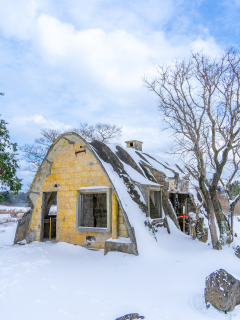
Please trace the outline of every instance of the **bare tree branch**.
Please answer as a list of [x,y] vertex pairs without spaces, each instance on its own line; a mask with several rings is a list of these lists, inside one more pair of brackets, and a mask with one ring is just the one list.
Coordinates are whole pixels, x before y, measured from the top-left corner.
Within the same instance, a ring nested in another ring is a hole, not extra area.
[[220,218],[221,214],[217,197],[217,185],[222,182],[225,188],[233,181],[240,168],[240,159],[239,155],[240,139],[240,54],[233,47],[220,56],[214,59],[209,57],[202,52],[192,53],[188,59],[174,62],[170,65],[160,66],[157,71],[157,76],[151,79],[145,77],[143,81],[147,89],[158,95],[159,101],[159,110],[162,118],[163,129],[169,129],[173,134],[173,143],[170,148],[173,154],[178,155],[185,165],[185,169],[192,178],[196,179],[203,195],[208,216],[213,245],[215,248],[220,247],[215,226],[215,215],[220,226]]
[[[39,138],[35,139],[34,144],[26,144],[20,148],[24,153],[24,158],[29,164],[27,170],[35,172],[40,166],[49,148],[58,137],[67,132],[54,129],[48,128],[41,130]],[[108,124],[98,123],[94,125],[89,125],[86,123],[80,123],[79,128],[75,128],[70,131],[77,133],[89,143],[95,140],[101,141],[106,143],[118,138],[121,136],[122,127],[120,126]]]

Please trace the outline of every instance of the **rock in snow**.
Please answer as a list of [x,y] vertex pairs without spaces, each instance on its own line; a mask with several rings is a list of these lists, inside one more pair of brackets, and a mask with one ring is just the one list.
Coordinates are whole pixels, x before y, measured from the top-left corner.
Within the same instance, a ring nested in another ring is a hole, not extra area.
[[130,313],[132,314],[127,314],[124,316],[118,318],[115,320],[128,320],[139,319],[143,319],[146,317],[142,316],[138,316],[140,315],[137,313]]
[[22,245],[28,244],[26,243],[28,242],[24,239],[21,241],[17,242],[17,244]]
[[232,311],[236,305],[240,304],[240,282],[236,279],[230,274],[222,269],[220,269],[210,274],[206,279],[205,286],[205,300],[207,308],[211,305],[222,311]]
[[237,246],[235,250],[235,254],[240,260],[240,246]]

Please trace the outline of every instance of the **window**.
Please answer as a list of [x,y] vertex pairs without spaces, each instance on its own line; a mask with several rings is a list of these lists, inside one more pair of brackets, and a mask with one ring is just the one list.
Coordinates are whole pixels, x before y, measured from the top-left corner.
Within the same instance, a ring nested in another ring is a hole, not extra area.
[[130,147],[133,147],[133,142],[130,142]]
[[76,227],[78,231],[108,232],[112,231],[111,230],[111,188],[105,187],[87,187],[78,189],[77,204],[77,225]]
[[162,218],[162,198],[161,191],[150,190],[149,193],[149,212],[151,219],[155,219]]

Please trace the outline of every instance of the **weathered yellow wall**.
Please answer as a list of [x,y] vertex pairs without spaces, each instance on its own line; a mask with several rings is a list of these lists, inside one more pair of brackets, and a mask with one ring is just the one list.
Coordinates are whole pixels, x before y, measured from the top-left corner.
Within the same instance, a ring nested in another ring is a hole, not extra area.
[[[57,188],[57,201],[58,205],[57,220],[57,235],[56,240],[57,242],[62,241],[87,247],[86,236],[91,235],[96,238],[96,242],[91,242],[91,247],[96,248],[104,248],[105,242],[108,239],[112,237],[111,233],[105,232],[85,232],[76,230],[76,216],[77,190],[82,187],[99,186],[106,186],[111,187],[107,177],[95,158],[87,149],[86,153],[75,154],[75,150],[79,152],[81,144],[77,143],[73,144],[66,144],[62,149],[55,159],[52,166],[52,174],[46,178],[40,192],[56,191],[54,187],[55,183],[61,185]],[[36,240],[40,241],[41,216],[42,194],[40,194],[35,205],[30,227],[36,231]]]
[[[51,175],[46,178],[35,205],[30,225],[30,230],[35,230],[36,234],[36,241],[40,241],[41,218],[42,192],[46,192],[57,191],[57,232],[56,242],[66,242],[83,246],[88,247],[89,243],[86,242],[86,236],[90,235],[96,237],[96,242],[91,242],[90,244],[92,248],[96,248],[103,249],[105,245],[105,241],[113,236],[111,232],[94,232],[76,231],[76,216],[77,190],[82,187],[99,186],[104,186],[111,187],[107,177],[95,158],[89,150],[86,150],[86,153],[79,153],[75,156],[75,151],[79,151],[82,144],[77,143],[73,144],[68,144],[66,141],[66,145],[61,150],[54,160],[51,171]],[[121,210],[119,213],[119,225],[118,236],[128,237],[127,228],[122,215]],[[59,184],[58,189],[54,188],[54,184]]]
[[118,201],[116,196],[114,192],[112,194],[112,239],[117,239],[118,237],[118,217],[119,213],[118,206]]
[[129,237],[127,227],[125,222],[124,219],[121,209],[119,207],[118,222],[118,235],[119,237],[123,237],[127,238]]

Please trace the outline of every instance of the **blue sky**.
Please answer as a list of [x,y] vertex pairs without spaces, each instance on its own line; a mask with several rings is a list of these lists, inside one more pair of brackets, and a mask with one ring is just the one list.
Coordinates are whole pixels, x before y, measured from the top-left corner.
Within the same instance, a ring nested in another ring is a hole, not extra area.
[[[82,122],[94,123],[101,122],[123,125],[123,134],[120,143],[130,139],[137,139],[144,142],[143,149],[149,152],[158,152],[166,146],[167,137],[159,131],[161,123],[158,117],[156,96],[144,90],[141,77],[154,74],[157,65],[171,61],[176,58],[182,58],[188,54],[189,50],[203,50],[213,56],[221,53],[226,47],[239,44],[240,22],[240,0],[219,1],[211,0],[198,1],[164,0],[134,1],[94,0],[90,1],[74,0],[63,1],[43,0],[0,0],[1,9],[0,26],[0,68],[1,72],[0,83],[0,91],[6,94],[0,101],[0,113],[9,124],[11,139],[19,145],[33,142],[42,128],[70,129]],[[25,171],[26,164],[19,154],[21,168],[19,174],[25,184],[31,180],[32,175]]]

